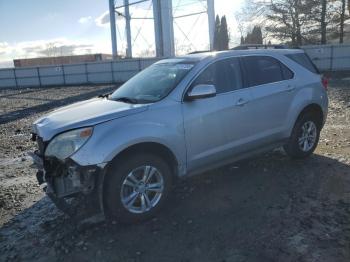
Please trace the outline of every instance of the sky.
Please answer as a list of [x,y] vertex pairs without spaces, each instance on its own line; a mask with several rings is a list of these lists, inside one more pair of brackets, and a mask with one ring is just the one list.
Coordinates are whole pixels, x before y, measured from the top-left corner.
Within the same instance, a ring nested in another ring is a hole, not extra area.
[[[13,66],[12,59],[39,57],[55,54],[60,54],[111,53],[111,42],[108,6],[108,0],[0,0],[0,67],[6,67]],[[203,50],[208,48],[208,25],[206,13],[194,16],[174,19],[175,46],[177,54],[184,53],[195,50]],[[133,19],[131,24],[133,51],[134,56],[154,56],[154,34],[153,19]],[[227,16],[231,39],[231,45],[237,44],[239,40],[237,27],[234,15],[241,7],[244,0],[215,0],[215,14]],[[173,0],[173,17],[191,13],[205,11],[206,0]],[[152,10],[151,1],[129,7],[132,18],[152,18]],[[125,54],[126,43],[125,32],[125,21],[121,16],[117,16],[117,31],[118,50],[121,55]],[[123,0],[116,0],[116,6],[123,4]],[[117,9],[123,13],[124,9]],[[134,3],[137,0],[129,0]]]

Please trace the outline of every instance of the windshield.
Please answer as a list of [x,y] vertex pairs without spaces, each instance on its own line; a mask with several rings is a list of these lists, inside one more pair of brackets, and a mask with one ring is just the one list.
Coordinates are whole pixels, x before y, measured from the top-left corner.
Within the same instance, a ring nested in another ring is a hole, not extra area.
[[136,75],[120,87],[108,99],[130,103],[152,103],[160,100],[167,96],[193,67],[195,63],[191,62],[173,62],[170,60],[169,62],[154,64]]

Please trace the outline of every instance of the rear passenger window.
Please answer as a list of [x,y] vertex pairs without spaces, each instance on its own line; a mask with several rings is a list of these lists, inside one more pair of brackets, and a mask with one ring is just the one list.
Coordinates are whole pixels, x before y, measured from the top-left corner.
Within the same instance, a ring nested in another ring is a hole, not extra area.
[[242,87],[241,73],[240,71],[239,60],[236,58],[231,58],[229,59],[221,60],[212,64],[199,75],[192,85],[193,86],[200,84],[213,84],[216,88],[217,94],[229,92],[238,89]]
[[298,53],[294,54],[290,54],[286,55],[287,57],[291,59],[295,62],[312,72],[312,73],[319,74],[319,72],[317,68],[313,63],[309,57],[304,53]]
[[257,56],[253,56],[249,57],[243,57],[243,62],[245,70],[245,75],[246,83],[248,87],[266,84],[276,82],[283,81],[285,78],[281,67],[281,63],[277,60],[271,57]]

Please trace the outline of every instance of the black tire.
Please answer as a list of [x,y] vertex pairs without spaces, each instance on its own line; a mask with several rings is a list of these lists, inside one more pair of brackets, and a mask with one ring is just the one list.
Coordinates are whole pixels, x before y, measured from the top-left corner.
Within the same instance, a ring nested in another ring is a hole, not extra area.
[[[284,147],[285,152],[292,158],[295,159],[300,159],[305,158],[309,156],[313,153],[317,146],[319,139],[321,128],[321,124],[319,120],[314,114],[307,112],[301,115],[300,115],[295,124],[293,128],[292,133],[289,139],[287,144]],[[305,123],[308,123],[306,122],[311,122],[315,124],[316,128],[316,138],[314,143],[312,147],[306,151],[304,151],[300,148],[299,143],[299,139],[301,136],[303,132],[302,128]]]
[[[134,223],[146,220],[154,216],[164,205],[169,197],[172,185],[172,173],[168,164],[161,158],[155,155],[147,154],[138,154],[129,156],[113,163],[112,164],[108,171],[104,185],[104,201],[107,215],[111,218],[123,223]],[[141,166],[153,166],[158,170],[163,179],[163,185],[164,183],[163,191],[158,203],[151,209],[143,213],[134,213],[130,211],[123,205],[121,193],[123,183],[130,172]]]

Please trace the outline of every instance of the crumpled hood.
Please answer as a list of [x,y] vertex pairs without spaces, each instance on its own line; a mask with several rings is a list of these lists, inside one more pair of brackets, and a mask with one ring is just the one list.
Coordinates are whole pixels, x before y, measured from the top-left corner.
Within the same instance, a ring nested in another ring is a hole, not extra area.
[[96,98],[84,101],[60,108],[38,119],[33,125],[33,132],[43,138],[44,141],[48,141],[55,135],[64,131],[81,127],[92,126],[103,122],[133,114],[145,111],[149,107],[146,105],[134,104],[130,104],[99,98]]

